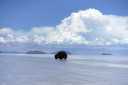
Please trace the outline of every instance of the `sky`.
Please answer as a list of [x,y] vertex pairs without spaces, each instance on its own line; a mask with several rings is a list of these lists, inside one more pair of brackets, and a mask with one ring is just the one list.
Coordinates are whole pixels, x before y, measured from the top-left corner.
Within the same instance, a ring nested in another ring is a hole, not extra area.
[[3,48],[9,48],[13,49],[14,45],[16,47],[21,45],[21,47],[25,47],[29,45],[35,47],[39,47],[42,45],[61,44],[62,45],[67,44],[74,45],[97,46],[122,46],[127,47],[128,45],[128,13],[127,9],[128,9],[127,3],[128,5],[128,0],[0,0],[0,47]]
[[94,8],[99,10],[104,14],[111,14],[121,16],[127,16],[128,14],[127,8],[128,9],[127,3],[128,5],[128,0],[0,0],[0,28],[9,27],[15,30],[22,29],[27,30],[27,31],[32,29],[32,27],[49,26],[54,26],[58,25],[61,21],[63,19],[69,16],[73,12],[77,12],[80,10],[85,10],[90,8]]

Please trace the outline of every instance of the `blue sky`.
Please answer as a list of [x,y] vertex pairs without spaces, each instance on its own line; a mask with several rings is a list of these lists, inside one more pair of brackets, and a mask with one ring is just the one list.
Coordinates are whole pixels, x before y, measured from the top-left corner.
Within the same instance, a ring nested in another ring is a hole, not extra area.
[[128,47],[128,4],[128,0],[0,0],[0,48],[4,48],[2,50],[6,49],[6,50],[10,49],[10,50],[14,49],[14,50],[30,48],[42,49],[43,47],[48,45],[50,47],[54,46],[57,47],[57,45],[61,47],[73,47],[77,46],[82,48],[83,47],[103,47],[101,46],[108,47]]
[[128,0],[0,0],[0,28],[9,27],[15,30],[23,29],[27,31],[32,29],[32,27],[50,26],[54,26],[58,25],[61,21],[62,20],[67,17],[73,12],[76,12],[80,10],[84,10],[90,8],[94,8],[99,10],[104,14],[111,14],[121,16],[127,16],[128,14],[128,10],[127,12],[128,6]]

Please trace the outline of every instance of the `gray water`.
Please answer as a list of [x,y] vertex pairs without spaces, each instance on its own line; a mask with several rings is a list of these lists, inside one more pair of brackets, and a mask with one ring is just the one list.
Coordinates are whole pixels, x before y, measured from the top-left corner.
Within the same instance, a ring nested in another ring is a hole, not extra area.
[[54,59],[54,55],[36,55],[16,54],[1,54],[0,57],[0,85],[128,85],[128,57],[126,56],[110,56],[112,55],[104,56],[89,56],[85,55],[79,56],[81,55],[69,55],[67,60],[56,60]]

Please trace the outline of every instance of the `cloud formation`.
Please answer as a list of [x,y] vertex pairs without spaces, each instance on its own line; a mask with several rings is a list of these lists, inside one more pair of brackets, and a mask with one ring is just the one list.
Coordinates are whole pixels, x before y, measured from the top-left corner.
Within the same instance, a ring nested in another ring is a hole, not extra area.
[[110,15],[106,15],[102,14],[99,10],[93,9],[88,9],[86,10],[81,10],[78,12],[73,13],[68,17],[62,20],[60,24],[55,27],[33,27],[32,30],[31,30],[27,32],[23,30],[19,30],[17,31],[13,30],[10,28],[1,28],[0,31],[0,43],[9,43],[13,42],[22,43],[28,43],[43,44],[83,44],[89,46],[102,46],[121,45],[128,45],[128,16],[122,16]]

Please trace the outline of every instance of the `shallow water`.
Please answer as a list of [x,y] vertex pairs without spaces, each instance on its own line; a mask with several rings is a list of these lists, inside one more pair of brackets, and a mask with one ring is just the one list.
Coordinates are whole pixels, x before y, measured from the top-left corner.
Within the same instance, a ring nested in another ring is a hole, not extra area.
[[41,55],[13,54],[1,54],[0,57],[0,85],[128,85],[128,57],[126,56],[110,56],[112,55],[106,56],[90,56],[84,55],[86,56],[74,55],[69,55],[67,60],[56,60],[54,59],[54,55]]

